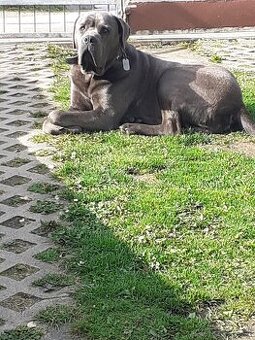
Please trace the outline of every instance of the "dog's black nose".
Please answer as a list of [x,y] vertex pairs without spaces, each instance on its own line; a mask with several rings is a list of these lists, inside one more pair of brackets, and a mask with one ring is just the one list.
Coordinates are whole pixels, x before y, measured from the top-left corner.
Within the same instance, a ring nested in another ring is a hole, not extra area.
[[84,37],[84,42],[87,44],[94,44],[96,40],[94,36],[91,36],[89,35]]

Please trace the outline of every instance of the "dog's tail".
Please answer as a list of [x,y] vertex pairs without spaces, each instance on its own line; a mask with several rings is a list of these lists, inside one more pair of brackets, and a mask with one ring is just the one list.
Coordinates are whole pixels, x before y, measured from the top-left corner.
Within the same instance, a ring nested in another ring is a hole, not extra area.
[[246,132],[251,135],[255,135],[255,122],[252,118],[250,113],[246,110],[245,106],[243,106],[240,111],[240,122],[242,127],[245,131]]

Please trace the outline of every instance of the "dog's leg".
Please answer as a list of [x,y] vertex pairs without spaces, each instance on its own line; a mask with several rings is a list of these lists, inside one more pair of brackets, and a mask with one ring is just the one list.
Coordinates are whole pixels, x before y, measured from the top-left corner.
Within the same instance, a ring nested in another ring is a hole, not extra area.
[[161,111],[162,115],[162,123],[158,125],[154,125],[135,123],[126,123],[120,126],[120,130],[125,133],[130,134],[139,134],[151,136],[156,135],[171,135],[180,134],[181,132],[181,122],[179,113],[175,111],[167,110],[163,110]]
[[[106,131],[111,130],[117,128],[119,123],[119,119],[114,113],[111,109],[102,110],[101,108],[97,108],[99,109],[88,111],[73,110],[71,111],[52,111],[49,115],[44,124],[44,131],[47,132],[46,127],[53,128],[55,131],[56,127],[59,127],[60,133],[67,132],[75,133],[83,131]],[[75,131],[78,129],[80,131]]]

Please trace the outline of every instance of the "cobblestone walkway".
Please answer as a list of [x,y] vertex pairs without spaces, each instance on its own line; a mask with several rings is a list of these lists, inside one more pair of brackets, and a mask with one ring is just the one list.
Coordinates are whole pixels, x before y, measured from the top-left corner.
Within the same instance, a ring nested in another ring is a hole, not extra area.
[[31,137],[37,132],[34,128],[34,118],[50,111],[53,107],[48,98],[45,89],[49,86],[53,76],[48,66],[47,51],[45,46],[38,45],[35,49],[25,47],[16,47],[12,46],[1,46],[0,57],[0,120],[1,124],[0,131],[0,332],[6,329],[12,329],[21,324],[27,324],[39,310],[47,306],[58,303],[67,303],[70,299],[66,288],[59,290],[47,290],[32,285],[33,281],[42,278],[45,274],[59,272],[55,265],[37,260],[35,255],[53,247],[42,228],[42,222],[53,221],[58,217],[56,213],[46,215],[34,212],[33,206],[40,201],[50,200],[54,202],[54,195],[33,193],[29,189],[33,183],[55,183],[50,174],[50,170],[53,166],[47,157],[36,157],[37,152],[44,148],[44,144],[33,144]]
[[240,39],[236,40],[205,40],[200,42],[201,47],[201,51],[210,58],[212,56],[217,56],[221,58],[221,65],[226,67],[232,70],[237,70],[247,72],[255,72],[255,39]]

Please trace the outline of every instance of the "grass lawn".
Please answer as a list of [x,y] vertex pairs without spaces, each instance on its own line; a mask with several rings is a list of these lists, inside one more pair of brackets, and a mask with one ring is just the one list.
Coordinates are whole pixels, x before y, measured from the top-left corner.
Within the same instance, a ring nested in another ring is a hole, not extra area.
[[[229,145],[236,142],[255,143],[255,138],[239,133],[222,136],[189,133],[181,136],[151,137],[121,135],[118,131],[114,132],[53,137],[44,135],[36,137],[37,142],[47,141],[58,149],[55,158],[60,165],[55,174],[67,186],[62,195],[70,201],[70,206],[63,211],[63,217],[70,222],[70,227],[58,228],[53,237],[57,246],[65,250],[66,257],[63,261],[68,273],[80,279],[75,298],[77,305],[74,310],[52,309],[41,313],[40,319],[49,323],[53,314],[56,323],[71,321],[73,330],[83,339],[128,339],[137,340],[160,339],[188,340],[219,339],[239,331],[243,324],[253,316],[255,311],[254,279],[255,275],[255,160],[239,153],[228,150]],[[63,57],[66,53],[60,48],[50,47],[50,55],[55,57],[53,67],[57,76],[53,90],[54,96],[61,106],[66,107],[69,99],[68,79],[63,74],[67,69]],[[243,88],[245,101],[249,109],[255,113],[255,89],[253,76],[236,74]]]

